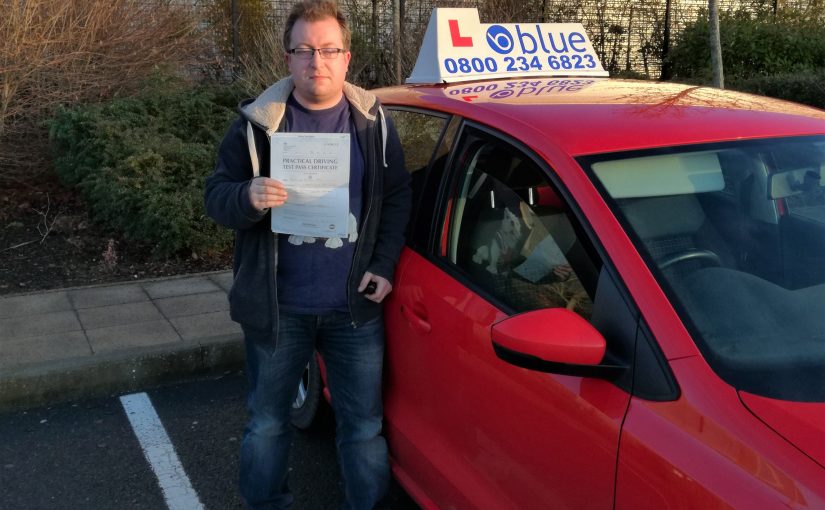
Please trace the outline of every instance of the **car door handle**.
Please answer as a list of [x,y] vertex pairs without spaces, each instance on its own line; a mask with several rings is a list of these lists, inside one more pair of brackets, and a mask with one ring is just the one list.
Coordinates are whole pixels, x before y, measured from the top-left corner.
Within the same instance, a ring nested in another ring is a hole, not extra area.
[[422,333],[429,333],[431,330],[431,325],[428,321],[424,313],[425,317],[421,317],[418,313],[409,307],[401,304],[401,310],[402,314],[407,320],[415,331]]

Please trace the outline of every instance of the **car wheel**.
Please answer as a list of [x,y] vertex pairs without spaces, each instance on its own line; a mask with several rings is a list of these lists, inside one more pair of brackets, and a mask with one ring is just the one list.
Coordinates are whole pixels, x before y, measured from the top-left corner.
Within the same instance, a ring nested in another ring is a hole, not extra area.
[[303,373],[300,381],[296,398],[293,402],[291,412],[291,421],[293,425],[299,429],[304,430],[310,428],[315,421],[322,408],[322,380],[317,358],[314,353]]

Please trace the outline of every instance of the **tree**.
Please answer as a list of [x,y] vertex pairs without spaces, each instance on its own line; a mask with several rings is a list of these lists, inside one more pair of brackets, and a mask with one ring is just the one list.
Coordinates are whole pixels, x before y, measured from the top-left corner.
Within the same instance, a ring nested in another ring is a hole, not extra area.
[[724,88],[724,77],[722,55],[720,35],[719,12],[718,0],[709,0],[709,44],[711,57],[712,79],[712,86],[719,88]]
[[393,0],[393,52],[394,66],[395,84],[403,83],[401,59],[401,0]]

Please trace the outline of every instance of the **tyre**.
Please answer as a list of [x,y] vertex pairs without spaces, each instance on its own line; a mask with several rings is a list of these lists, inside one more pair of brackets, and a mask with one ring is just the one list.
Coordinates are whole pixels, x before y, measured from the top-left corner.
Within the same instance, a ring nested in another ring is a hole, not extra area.
[[313,424],[318,416],[322,411],[324,404],[322,394],[322,380],[317,357],[314,353],[312,357],[307,365],[300,381],[296,398],[293,402],[291,413],[291,423],[297,428],[303,430],[309,429]]

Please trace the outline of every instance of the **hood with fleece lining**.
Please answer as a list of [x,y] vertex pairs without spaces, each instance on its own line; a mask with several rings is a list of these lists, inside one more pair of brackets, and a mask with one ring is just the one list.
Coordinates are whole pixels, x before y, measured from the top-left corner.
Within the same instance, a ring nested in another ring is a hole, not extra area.
[[[294,82],[291,76],[279,80],[268,88],[250,103],[241,106],[240,110],[242,114],[248,121],[247,128],[249,149],[253,164],[254,175],[259,175],[258,161],[254,138],[251,134],[252,122],[264,129],[268,137],[272,136],[278,129],[285,113],[287,100],[294,89]],[[374,94],[345,81],[343,92],[351,107],[355,109],[369,121],[372,122],[379,118],[381,123],[382,148],[383,162],[387,167],[386,156],[387,135],[386,122],[383,111],[380,106],[376,109],[378,99]]]
[[[286,77],[269,87],[252,102],[241,107],[241,111],[246,118],[264,129],[269,137],[276,132],[284,115],[287,101],[294,88],[294,83],[292,77]],[[372,112],[378,101],[375,95],[361,88],[345,82],[343,92],[352,107],[357,110],[370,121],[376,120],[377,115],[382,115],[380,111]]]

